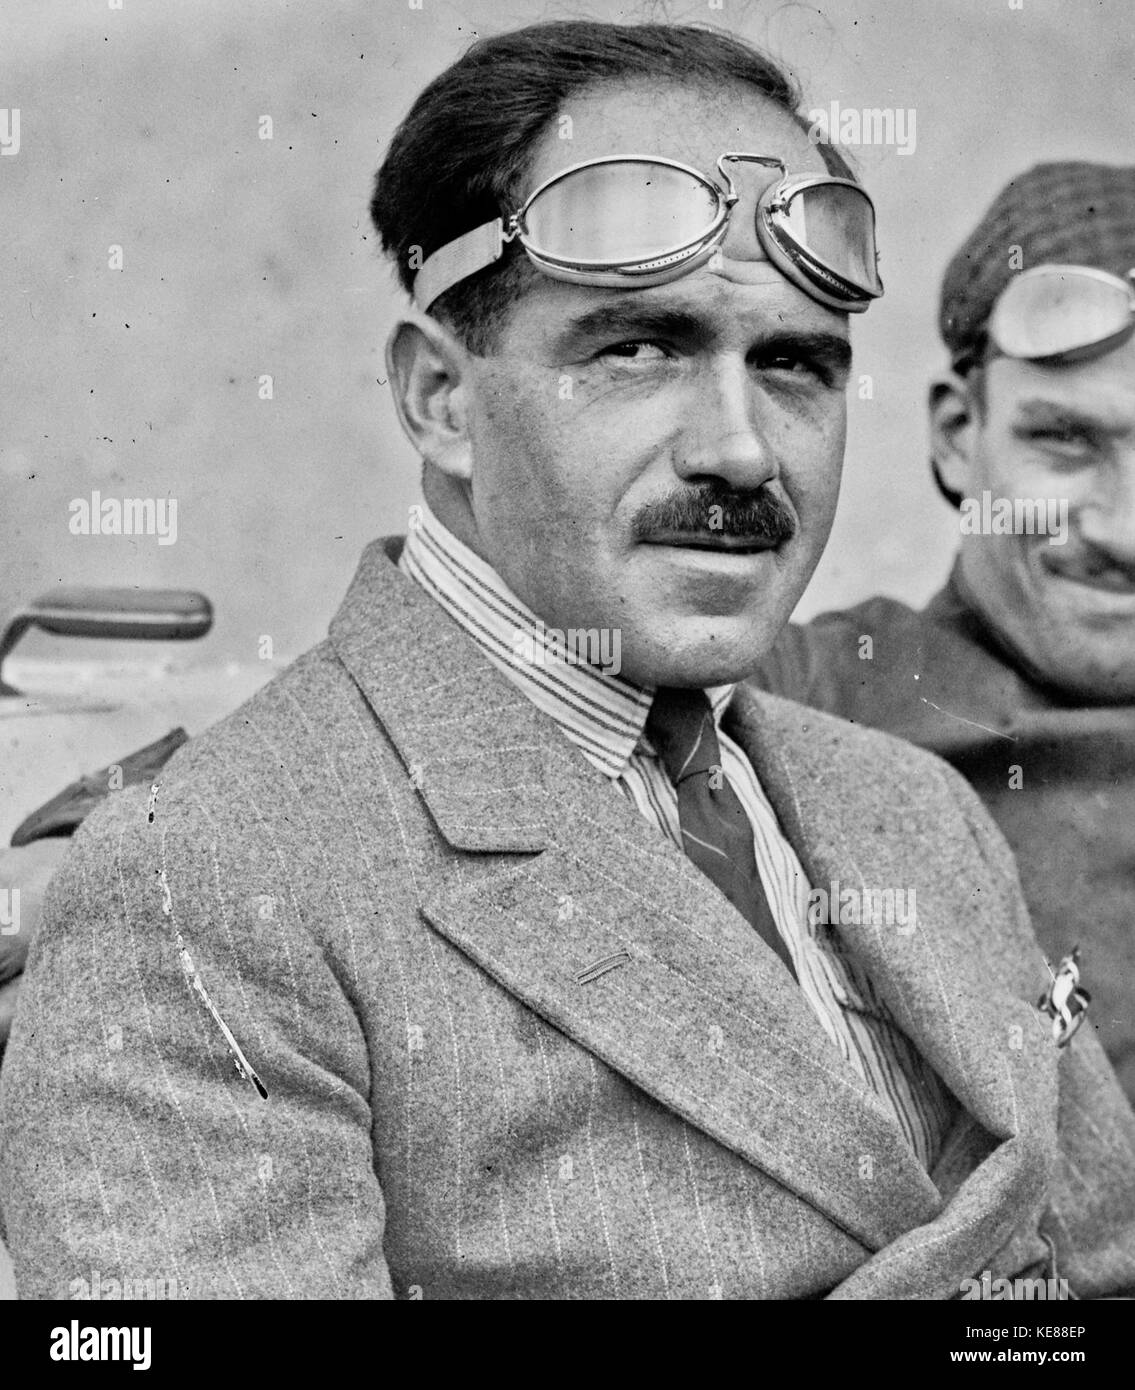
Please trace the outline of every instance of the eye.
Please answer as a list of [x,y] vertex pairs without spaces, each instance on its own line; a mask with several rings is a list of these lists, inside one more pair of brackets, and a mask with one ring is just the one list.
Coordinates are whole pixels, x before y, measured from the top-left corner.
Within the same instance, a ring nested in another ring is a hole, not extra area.
[[628,340],[601,349],[597,355],[601,358],[616,358],[620,360],[646,363],[666,360],[669,355],[665,349],[655,342],[644,340]]
[[1092,434],[1084,428],[1073,426],[1051,426],[1028,429],[1021,432],[1021,438],[1054,452],[1069,454],[1080,454],[1092,451],[1096,446],[1097,442]]
[[830,363],[805,352],[786,351],[780,350],[757,353],[752,360],[752,366],[758,371],[793,377],[804,382],[810,381],[829,386],[835,384],[835,373]]

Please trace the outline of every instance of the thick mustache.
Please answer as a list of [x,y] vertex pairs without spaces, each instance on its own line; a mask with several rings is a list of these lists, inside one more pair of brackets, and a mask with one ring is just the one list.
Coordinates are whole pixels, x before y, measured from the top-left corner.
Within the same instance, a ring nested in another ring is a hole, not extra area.
[[780,498],[766,488],[746,492],[710,487],[694,492],[683,492],[643,505],[634,519],[634,533],[636,541],[645,542],[673,533],[751,539],[776,546],[796,535],[797,526],[794,514]]
[[1069,578],[1090,580],[1105,576],[1123,579],[1129,584],[1135,585],[1135,565],[1093,549],[1082,549],[1070,555],[1051,556],[1049,566],[1055,572]]

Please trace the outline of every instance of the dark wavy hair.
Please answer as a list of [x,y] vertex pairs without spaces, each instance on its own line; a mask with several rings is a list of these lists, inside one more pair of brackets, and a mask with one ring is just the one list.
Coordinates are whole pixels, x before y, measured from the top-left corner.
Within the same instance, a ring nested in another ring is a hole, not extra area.
[[[506,214],[520,202],[535,145],[572,95],[597,82],[631,80],[704,85],[714,91],[731,82],[750,86],[808,131],[797,82],[773,60],[736,37],[712,29],[664,24],[625,25],[586,21],[542,23],[481,40],[425,88],[395,133],[376,179],[370,210],[384,250],[393,261],[403,288],[411,291],[417,267],[435,250],[482,223]],[[522,292],[529,264],[511,245],[502,260],[453,287],[437,300],[431,311],[448,324],[470,352],[490,352],[510,305]],[[829,172],[845,178],[854,176],[837,148],[820,141],[821,153]]]

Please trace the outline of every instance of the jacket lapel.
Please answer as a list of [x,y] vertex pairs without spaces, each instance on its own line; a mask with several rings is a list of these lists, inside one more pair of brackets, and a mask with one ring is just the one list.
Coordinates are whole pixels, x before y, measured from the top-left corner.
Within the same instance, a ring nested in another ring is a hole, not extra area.
[[[733,733],[746,749],[789,838],[796,847],[812,884],[826,889],[832,882],[854,889],[917,889],[917,920],[912,930],[848,923],[837,928],[844,946],[864,967],[899,1026],[913,1040],[957,1098],[993,1136],[1005,1140],[1020,1131],[1023,1121],[1015,1061],[1030,1062],[1035,1049],[1011,1047],[1007,1041],[1016,1026],[1031,1040],[1045,1033],[1036,1011],[983,975],[971,955],[954,944],[964,937],[953,917],[967,894],[955,881],[943,825],[915,823],[921,808],[900,803],[893,788],[879,787],[869,799],[886,819],[866,826],[862,819],[863,796],[846,796],[851,786],[863,791],[873,772],[868,766],[840,766],[825,743],[829,721],[812,710],[740,687],[732,709]],[[981,915],[986,905],[974,902],[972,911]],[[926,854],[926,845],[934,845],[938,853]]]
[[[332,642],[397,748],[442,835],[455,848],[510,856],[426,890],[420,909],[430,924],[528,1006],[661,1103],[778,1180],[873,1250],[934,1216],[941,1206],[938,1192],[877,1099],[840,1057],[783,967],[715,887],[475,649],[468,638],[417,585],[395,572],[377,545],[370,547],[331,631]],[[868,1156],[872,1179],[861,1177]]]
[[[969,833],[930,821],[942,798],[926,798],[926,807],[904,803],[884,786],[865,787],[877,773],[871,766],[849,767],[831,742],[832,721],[801,706],[741,688],[731,708],[732,733],[746,749],[813,886],[837,883],[856,888],[917,887],[917,919],[913,930],[845,924],[836,927],[844,947],[863,967],[893,1018],[937,1072],[964,1109],[946,1148],[961,1134],[978,1165],[935,1219],[909,1235],[883,1259],[885,1270],[868,1261],[839,1292],[839,1297],[895,1297],[915,1283],[936,1285],[939,1297],[956,1297],[960,1280],[991,1259],[1032,1211],[1041,1208],[1055,1154],[1056,1060],[1039,1013],[1000,982],[986,977],[962,944],[966,934],[957,921],[968,895],[956,880],[948,835]],[[884,820],[865,826],[860,810],[864,798],[845,796],[852,784],[864,789]],[[994,907],[969,897],[974,914],[983,922]],[[958,845],[958,862],[973,864],[972,845]]]

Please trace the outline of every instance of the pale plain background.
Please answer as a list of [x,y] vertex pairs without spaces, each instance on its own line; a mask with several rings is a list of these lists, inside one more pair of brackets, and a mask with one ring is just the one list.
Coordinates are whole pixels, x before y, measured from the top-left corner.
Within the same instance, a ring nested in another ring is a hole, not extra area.
[[[964,0],[871,0],[827,6],[736,0],[671,5],[480,0],[286,0],[121,0],[28,0],[6,4],[0,24],[0,106],[21,109],[21,151],[0,161],[4,270],[0,283],[0,609],[64,582],[188,585],[208,592],[219,614],[213,635],[192,649],[194,660],[257,661],[261,636],[271,636],[277,664],[320,639],[369,537],[403,530],[418,488],[418,463],[400,433],[383,383],[382,342],[397,297],[366,218],[370,180],[389,135],[421,87],[478,35],[553,16],[700,21],[730,27],[784,59],[803,83],[808,106],[915,108],[917,151],[862,148],[858,165],[877,201],[887,297],[854,325],[857,371],[873,376],[874,400],[850,399],[850,443],[841,507],[830,549],[799,610],[802,616],[881,591],[922,603],[943,579],[958,527],[927,476],[924,404],[926,374],[943,360],[934,325],[937,288],[948,256],[1004,181],[1040,158],[1135,159],[1135,6],[1125,0]],[[175,496],[179,505],[177,544],[162,548],[154,538],[71,536],[68,503],[97,489],[105,496]],[[275,400],[258,400],[260,374],[273,375]],[[258,140],[258,119],[271,114],[275,139]],[[107,269],[110,246],[123,247],[124,270]]]

